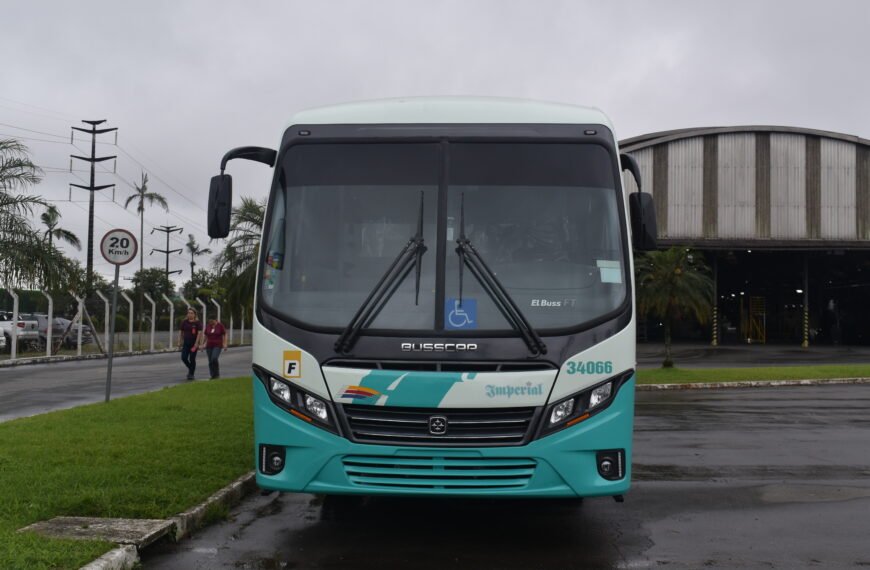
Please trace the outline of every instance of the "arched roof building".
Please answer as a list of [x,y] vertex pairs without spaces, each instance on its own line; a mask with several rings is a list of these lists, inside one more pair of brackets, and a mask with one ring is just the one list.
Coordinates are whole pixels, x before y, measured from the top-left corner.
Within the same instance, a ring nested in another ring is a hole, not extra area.
[[[834,132],[782,126],[740,126],[682,129],[653,133],[622,140],[621,150],[632,155],[640,165],[644,190],[652,194],[656,207],[660,245],[698,248],[715,270],[716,298],[712,335],[687,326],[683,334],[699,339],[712,337],[714,344],[723,338],[737,342],[757,341],[812,342],[870,344],[870,327],[865,316],[870,313],[870,140]],[[637,190],[632,177],[624,177],[629,191]]]
[[[644,189],[652,194],[656,203],[660,238],[664,244],[684,244],[707,248],[730,248],[849,249],[870,247],[870,140],[828,131],[776,126],[740,126],[672,130],[634,137],[621,142],[622,151],[633,155],[641,166]],[[633,191],[633,180],[627,183]]]

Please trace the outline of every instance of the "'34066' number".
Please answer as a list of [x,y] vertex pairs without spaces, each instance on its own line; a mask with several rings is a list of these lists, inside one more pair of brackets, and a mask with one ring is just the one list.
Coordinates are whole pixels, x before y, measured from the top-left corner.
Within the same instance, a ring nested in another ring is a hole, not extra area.
[[566,365],[568,375],[569,374],[609,374],[613,372],[613,365],[612,361],[578,361],[580,362],[569,361]]

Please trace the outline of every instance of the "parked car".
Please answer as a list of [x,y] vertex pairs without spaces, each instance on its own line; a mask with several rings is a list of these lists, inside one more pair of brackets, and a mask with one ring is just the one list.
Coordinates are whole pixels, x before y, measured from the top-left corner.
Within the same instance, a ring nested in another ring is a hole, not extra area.
[[5,351],[6,347],[6,339],[5,335],[1,334],[0,335],[0,352]]
[[[44,348],[47,337],[47,331],[48,315],[39,313],[22,315],[21,317],[37,321],[40,343]],[[71,321],[68,319],[60,317],[54,317],[52,328],[52,343],[56,344],[67,330]],[[77,343],[78,328],[83,325],[76,323],[71,328],[64,342],[64,347],[69,348],[75,347]],[[90,326],[84,325],[82,329],[82,345],[94,342],[93,334]]]
[[25,319],[20,313],[17,323],[13,323],[12,313],[7,311],[2,311],[0,314],[0,328],[5,339],[6,350],[11,350],[11,342],[13,331],[14,330],[17,337],[17,346],[18,350],[29,348],[36,348],[39,344],[38,324],[36,320]]

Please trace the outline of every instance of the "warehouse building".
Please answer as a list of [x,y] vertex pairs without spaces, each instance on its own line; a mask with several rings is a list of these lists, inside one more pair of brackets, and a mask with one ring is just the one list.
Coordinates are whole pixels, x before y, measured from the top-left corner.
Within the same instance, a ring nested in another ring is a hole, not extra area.
[[[656,204],[660,245],[692,248],[702,254],[713,269],[716,283],[715,322],[704,327],[686,322],[679,332],[681,338],[726,343],[750,342],[870,344],[870,140],[832,132],[787,127],[751,126],[683,129],[645,135],[621,141],[622,151],[635,156],[641,168],[644,190],[651,193]],[[646,323],[646,332],[655,339],[658,323]],[[626,178],[629,191],[637,190],[632,179]]]

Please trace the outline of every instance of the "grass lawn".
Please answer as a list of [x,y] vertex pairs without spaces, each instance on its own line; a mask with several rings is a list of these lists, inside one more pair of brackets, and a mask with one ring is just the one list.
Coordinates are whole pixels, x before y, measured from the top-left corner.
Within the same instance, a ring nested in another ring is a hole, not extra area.
[[54,540],[15,531],[30,523],[62,515],[114,517],[164,518],[186,510],[252,468],[252,398],[250,377],[187,384],[150,393],[12,421],[0,424],[0,569],[78,568],[115,546],[110,543]]
[[739,368],[699,369],[682,369],[678,368],[666,369],[642,369],[638,371],[638,384],[656,384],[710,382],[727,382],[757,380],[791,380],[870,377],[870,364],[851,364],[849,365],[814,365],[770,367]]

